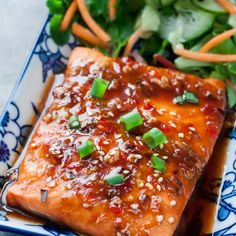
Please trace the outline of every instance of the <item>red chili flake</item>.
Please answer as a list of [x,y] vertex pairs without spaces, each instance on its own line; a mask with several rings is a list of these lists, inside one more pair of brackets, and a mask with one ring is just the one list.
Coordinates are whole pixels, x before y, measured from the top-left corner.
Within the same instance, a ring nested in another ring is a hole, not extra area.
[[103,138],[102,138],[98,141],[98,145],[101,147],[105,145],[102,143],[106,140]]
[[104,127],[106,131],[106,133],[113,133],[115,130],[114,124],[112,122],[106,121],[100,121],[100,125],[104,126]]
[[204,114],[209,115],[213,114],[213,113],[217,112],[217,108],[210,104],[206,104],[201,110]]
[[153,107],[150,103],[146,103],[144,106],[145,111],[146,110],[150,110],[154,108]]
[[118,205],[114,205],[110,207],[110,208],[114,214],[121,214],[122,212],[122,207],[119,203]]
[[217,137],[218,135],[218,129],[215,125],[215,124],[211,122],[212,123],[207,124],[207,128],[206,129],[209,134],[214,137]]
[[165,124],[164,123],[160,123],[157,128],[159,128],[162,132],[166,134],[167,133],[170,131],[169,127]]
[[124,166],[127,162],[127,158],[128,154],[126,153],[120,153],[119,159],[113,164],[115,164],[120,166]]
[[58,124],[63,124],[67,122],[67,120],[65,119],[60,119],[58,122]]

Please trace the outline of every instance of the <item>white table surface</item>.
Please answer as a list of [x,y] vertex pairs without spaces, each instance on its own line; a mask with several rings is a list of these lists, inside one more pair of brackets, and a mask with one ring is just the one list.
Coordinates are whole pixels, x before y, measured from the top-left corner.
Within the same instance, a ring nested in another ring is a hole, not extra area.
[[[45,6],[45,0],[0,0],[0,69],[0,115],[11,93],[23,67],[29,55],[34,43],[37,38],[40,28],[45,18],[43,17],[47,14],[47,10]],[[13,236],[13,234],[9,234],[4,232],[0,232],[0,236]]]

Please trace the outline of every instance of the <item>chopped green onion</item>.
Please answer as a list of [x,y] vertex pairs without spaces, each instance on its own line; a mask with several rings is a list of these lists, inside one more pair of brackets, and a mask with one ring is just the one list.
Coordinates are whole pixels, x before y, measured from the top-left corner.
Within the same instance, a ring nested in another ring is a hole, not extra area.
[[164,172],[165,170],[165,161],[158,157],[159,156],[153,155],[151,158],[151,163],[153,168],[161,172]]
[[185,91],[183,95],[182,96],[178,96],[174,99],[174,103],[182,105],[186,103],[186,102],[190,103],[194,103],[195,104],[199,103],[199,100],[196,94],[193,94],[195,93]]
[[69,118],[68,125],[69,127],[73,129],[75,129],[79,127],[80,125],[79,118],[76,116],[72,116]]
[[152,129],[148,131],[148,132],[143,135],[143,140],[145,144],[149,147],[153,149],[157,147],[159,145],[165,143],[166,139],[167,140],[166,136],[163,133],[163,132],[156,128],[152,128]]
[[101,98],[103,97],[109,84],[109,82],[103,79],[99,78],[95,78],[93,83],[91,91],[91,95],[92,97]]
[[108,184],[114,186],[112,185],[116,185],[124,182],[125,180],[124,176],[120,174],[117,174],[113,176],[109,176],[105,177],[105,180]]
[[183,96],[177,96],[174,100],[175,103],[178,104],[183,105],[185,102],[183,98]]
[[196,104],[199,103],[199,99],[198,98],[194,93],[185,91],[183,95],[183,98],[185,102],[194,103]]
[[87,140],[87,141],[78,147],[78,151],[81,159],[82,158],[83,158],[89,155],[95,151],[96,149],[96,148],[92,141],[91,140]]
[[127,114],[120,117],[120,121],[123,125],[124,124],[126,130],[129,131],[136,127],[141,125],[143,124],[143,120],[137,109],[134,109],[134,110]]

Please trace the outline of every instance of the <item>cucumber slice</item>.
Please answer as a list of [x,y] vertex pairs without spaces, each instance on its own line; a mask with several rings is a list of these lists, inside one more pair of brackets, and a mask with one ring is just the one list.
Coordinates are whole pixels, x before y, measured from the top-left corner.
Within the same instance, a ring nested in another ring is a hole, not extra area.
[[223,14],[221,13],[226,13],[226,10],[221,6],[214,0],[193,0],[193,2],[203,9],[214,13]]
[[[206,62],[196,61],[188,59],[181,57],[177,57],[174,62],[178,69],[183,70],[187,70],[198,67],[208,67],[212,65],[211,63]],[[210,35],[207,35],[196,44],[189,50],[193,51],[197,51],[207,42],[212,38],[212,34],[208,34]]]
[[161,21],[160,28],[159,32],[161,37],[165,39],[168,39],[171,44],[175,45],[179,43],[183,43],[193,39],[197,38],[203,34],[210,30],[214,22],[215,16],[214,14],[201,10],[200,8],[193,4],[188,0],[178,0],[174,6],[178,14],[174,14],[174,12],[166,11],[161,12]]

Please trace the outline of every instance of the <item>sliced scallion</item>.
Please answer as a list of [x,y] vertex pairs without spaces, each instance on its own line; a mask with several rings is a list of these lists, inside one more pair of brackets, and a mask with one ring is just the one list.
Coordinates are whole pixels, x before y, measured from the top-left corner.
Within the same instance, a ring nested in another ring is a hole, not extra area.
[[78,116],[72,116],[69,118],[68,125],[71,129],[75,129],[79,127],[80,125],[79,119]]
[[143,120],[140,114],[137,109],[134,109],[134,110],[120,117],[120,121],[124,126],[127,131],[129,131],[133,129],[138,126],[142,125],[143,124]]
[[87,140],[87,141],[78,147],[78,151],[81,159],[82,158],[83,158],[89,155],[95,151],[96,149],[95,145],[94,144],[91,140]]
[[164,172],[165,170],[165,161],[160,158],[156,155],[153,155],[151,158],[151,163],[153,168],[161,172]]
[[91,95],[92,97],[101,98],[103,97],[106,91],[109,84],[109,82],[101,78],[95,78],[93,83],[91,91]]
[[120,174],[115,174],[117,175],[109,176],[105,177],[105,180],[108,184],[113,186],[119,184],[123,183],[125,180],[124,176]]
[[183,98],[183,96],[177,96],[174,100],[175,103],[178,104],[183,105],[185,102]]
[[179,96],[175,97],[174,102],[174,103],[182,105],[186,103],[191,103],[195,104],[199,103],[199,99],[198,99],[197,95],[191,92],[185,91],[182,96]]
[[199,103],[199,100],[195,93],[185,91],[183,95],[183,98],[185,102],[194,103],[195,104]]
[[165,143],[165,142],[167,139],[165,135],[164,135],[162,131],[156,128],[153,128],[147,132],[143,135],[143,140],[146,145],[152,149],[156,148],[159,145]]

